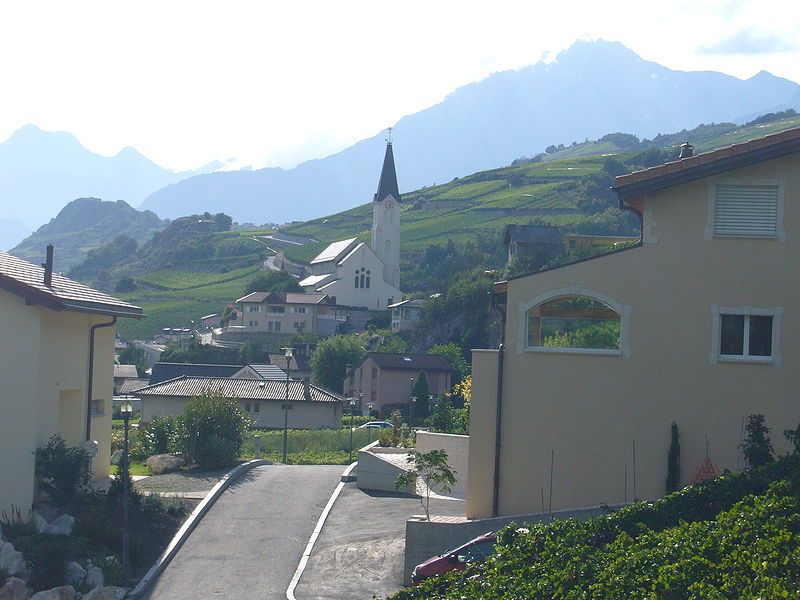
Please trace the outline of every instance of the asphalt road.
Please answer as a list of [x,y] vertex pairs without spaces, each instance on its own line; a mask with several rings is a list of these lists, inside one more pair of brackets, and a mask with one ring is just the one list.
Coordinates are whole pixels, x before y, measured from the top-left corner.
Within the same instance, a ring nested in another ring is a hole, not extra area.
[[230,486],[201,521],[172,561],[142,599],[154,600],[196,600],[230,598],[269,600],[285,598],[285,592],[316,523],[329,498],[339,481],[343,468],[339,466],[298,466],[274,464],[254,468]]

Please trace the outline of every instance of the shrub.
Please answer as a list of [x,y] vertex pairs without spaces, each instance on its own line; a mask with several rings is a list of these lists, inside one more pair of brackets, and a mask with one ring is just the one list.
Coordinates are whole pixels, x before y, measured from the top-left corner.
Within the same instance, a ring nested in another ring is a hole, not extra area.
[[207,391],[194,398],[186,408],[184,414],[175,420],[175,439],[180,441],[180,449],[189,462],[195,462],[203,468],[215,468],[232,464],[237,459],[251,422],[247,414],[239,408],[238,403],[235,399],[222,397],[219,393]]
[[176,418],[173,416],[155,417],[150,424],[139,428],[138,433],[138,438],[141,443],[143,453],[147,456],[167,453],[176,446],[175,438],[176,428]]
[[91,473],[91,457],[84,449],[76,447],[67,447],[63,439],[57,434],[50,438],[47,444],[36,449],[35,457],[35,470],[42,489],[47,492],[54,503],[63,506],[73,499],[77,493],[88,484]]
[[748,415],[745,428],[746,436],[742,446],[744,456],[747,463],[750,468],[755,468],[763,466],[773,461],[773,448],[769,436],[770,429],[764,425],[764,415],[760,414]]
[[39,591],[63,585],[66,576],[65,572],[67,561],[77,557],[82,551],[80,542],[71,536],[47,534],[34,534],[16,540],[15,547],[23,553],[27,565],[30,570],[29,582],[34,591]]

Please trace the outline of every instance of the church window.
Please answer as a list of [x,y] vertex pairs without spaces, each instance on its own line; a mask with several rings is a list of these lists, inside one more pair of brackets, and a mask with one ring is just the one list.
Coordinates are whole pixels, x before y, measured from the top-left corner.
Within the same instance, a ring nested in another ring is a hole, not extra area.
[[364,288],[365,287],[365,275],[362,273],[360,276],[360,287]]
[[359,288],[359,284],[360,280],[358,271],[356,270],[354,287],[357,288]]
[[370,271],[366,271],[365,287],[368,288],[370,288]]

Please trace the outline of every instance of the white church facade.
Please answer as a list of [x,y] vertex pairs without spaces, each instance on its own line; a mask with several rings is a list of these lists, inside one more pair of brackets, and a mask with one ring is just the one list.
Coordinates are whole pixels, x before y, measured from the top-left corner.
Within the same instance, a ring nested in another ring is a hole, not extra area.
[[359,307],[375,310],[386,310],[388,306],[403,299],[399,288],[400,272],[400,196],[398,188],[391,141],[388,141],[377,193],[373,199],[373,214],[372,237],[370,246],[356,238],[335,242],[326,247],[320,254],[311,261],[311,274],[299,282],[306,293],[323,293],[335,298],[336,305]]

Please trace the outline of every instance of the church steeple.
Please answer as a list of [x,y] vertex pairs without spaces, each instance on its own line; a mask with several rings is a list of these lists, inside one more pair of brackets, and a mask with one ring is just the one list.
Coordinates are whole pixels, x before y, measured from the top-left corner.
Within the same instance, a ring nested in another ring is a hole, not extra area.
[[377,191],[373,199],[372,250],[383,263],[383,280],[395,288],[399,289],[400,261],[400,208],[398,204],[400,197],[396,174],[391,138],[389,136]]
[[396,201],[400,201],[400,196],[397,181],[391,138],[387,139],[387,145],[382,169],[377,191],[373,200],[375,202],[381,202],[391,195]]

